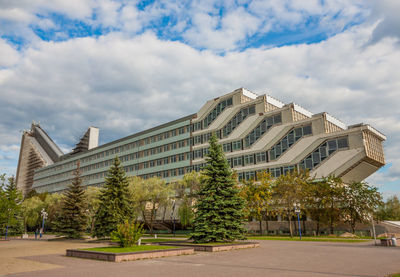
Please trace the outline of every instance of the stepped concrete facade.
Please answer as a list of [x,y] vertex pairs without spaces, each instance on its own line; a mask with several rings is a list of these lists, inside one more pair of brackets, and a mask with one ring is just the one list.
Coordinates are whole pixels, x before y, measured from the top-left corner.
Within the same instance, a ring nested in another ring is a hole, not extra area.
[[85,185],[101,186],[114,157],[119,156],[128,175],[146,178],[156,176],[171,181],[181,178],[184,174],[193,170],[200,171],[205,162],[205,156],[208,151],[208,141],[213,132],[218,137],[228,160],[240,180],[254,178],[258,171],[269,171],[276,177],[296,168],[310,170],[311,175],[317,177],[332,175],[341,177],[344,182],[361,181],[372,174],[385,164],[382,142],[387,138],[368,124],[359,124],[348,126],[326,112],[314,114],[294,103],[285,104],[269,95],[256,95],[243,87],[232,92],[206,102],[198,112],[179,119],[103,145],[98,146],[98,129],[93,127],[89,129],[71,153],[63,154],[37,123],[32,129],[23,134],[17,178],[18,185],[26,193],[33,189],[39,192],[54,192],[64,190],[71,181],[77,161],[80,160]]

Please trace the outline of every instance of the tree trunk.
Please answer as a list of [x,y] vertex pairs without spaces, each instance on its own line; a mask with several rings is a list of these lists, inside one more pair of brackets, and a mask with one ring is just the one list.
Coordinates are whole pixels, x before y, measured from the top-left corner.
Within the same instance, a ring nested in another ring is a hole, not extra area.
[[333,212],[334,214],[333,204],[334,206],[333,202],[331,202],[331,206],[330,219],[330,233],[332,236],[333,232],[333,227],[334,217]]
[[269,228],[268,217],[266,220],[266,227],[267,235],[269,235]]
[[262,224],[262,217],[259,221],[260,231],[260,235],[262,236],[263,235]]
[[293,234],[291,221],[291,217],[292,216],[288,215],[289,225],[290,236],[293,237]]
[[355,232],[355,224],[356,226],[355,222],[351,222],[352,234],[356,233]]
[[317,236],[319,236],[320,228],[320,224],[319,217],[317,221],[317,225],[316,232]]

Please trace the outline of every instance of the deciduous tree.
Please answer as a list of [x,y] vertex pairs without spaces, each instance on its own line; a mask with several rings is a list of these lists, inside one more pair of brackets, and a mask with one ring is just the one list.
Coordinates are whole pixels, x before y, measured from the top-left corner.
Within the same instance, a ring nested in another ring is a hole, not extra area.
[[378,191],[376,187],[371,187],[365,182],[354,182],[344,186],[343,194],[343,201],[342,212],[344,217],[344,221],[349,223],[354,234],[355,230],[356,224],[358,222],[362,223],[371,220],[371,217],[378,206],[382,204],[382,196]]
[[166,184],[165,180],[163,180],[157,177],[153,177],[145,180],[139,177],[134,177],[130,179],[130,188],[133,201],[137,206],[145,223],[148,227],[151,234],[153,233],[154,222],[155,222],[157,216],[157,212],[168,204],[168,200],[172,197],[174,197],[174,193],[173,188],[171,184]]

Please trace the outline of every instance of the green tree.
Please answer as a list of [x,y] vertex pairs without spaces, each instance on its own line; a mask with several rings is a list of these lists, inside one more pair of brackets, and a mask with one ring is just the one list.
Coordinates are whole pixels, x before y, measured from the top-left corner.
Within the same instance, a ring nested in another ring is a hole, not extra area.
[[305,188],[310,181],[310,177],[308,171],[302,171],[295,170],[289,171],[284,175],[280,175],[275,181],[274,196],[274,200],[276,209],[282,214],[288,218],[289,227],[290,235],[293,236],[292,223],[292,217],[296,215],[294,207],[299,204],[305,205],[303,201]]
[[5,175],[2,175],[1,178],[2,185],[1,186],[4,190],[1,194],[1,199],[2,204],[0,205],[3,210],[2,223],[2,229],[5,231],[8,227],[8,234],[13,235],[22,233],[23,229],[23,224],[21,210],[22,199],[23,199],[21,191],[17,188],[14,177],[7,178],[7,183],[6,180]]
[[382,204],[382,196],[378,191],[376,187],[371,187],[365,182],[354,182],[344,186],[343,195],[343,203],[342,210],[344,218],[344,221],[350,224],[353,234],[355,231],[356,223],[358,222],[362,223],[371,220],[371,217],[378,206]]
[[74,177],[71,184],[64,193],[61,203],[61,208],[60,215],[57,226],[60,233],[68,238],[81,238],[86,228],[86,204],[84,195],[85,191],[82,185],[82,181],[80,169],[80,163],[78,160],[76,169],[74,172]]
[[343,185],[341,179],[333,176],[328,176],[315,181],[312,181],[305,183],[303,198],[306,209],[313,220],[317,223],[316,230],[318,236],[320,232],[320,224],[323,223],[329,225],[331,234],[333,234],[334,225],[340,219],[341,197],[343,194]]
[[376,213],[376,216],[378,220],[385,220],[400,221],[400,201],[398,197],[396,196],[392,196],[387,199],[386,202],[382,203],[379,207]]
[[167,185],[165,181],[157,177],[153,177],[145,180],[139,177],[134,177],[130,179],[130,188],[133,201],[137,205],[136,207],[140,212],[144,222],[148,227],[151,234],[153,233],[153,229],[154,223],[157,217],[157,213],[161,208],[166,206],[170,198],[174,196],[173,193],[174,192],[171,184]]
[[99,208],[100,204],[100,195],[101,191],[99,187],[90,186],[89,188],[88,186],[85,192],[85,201],[87,204],[86,210],[87,214],[87,229],[90,230],[90,233],[93,233],[95,224],[95,219],[96,213]]
[[192,226],[194,217],[194,205],[196,201],[197,196],[204,181],[204,177],[201,172],[191,171],[193,172],[186,173],[183,178],[179,181],[175,183],[176,196],[180,201],[178,211],[178,213],[181,225],[185,228],[186,227]]
[[22,211],[23,221],[25,232],[26,233],[28,229],[28,228],[33,229],[38,228],[40,224],[40,211],[45,207],[45,203],[37,196],[32,196],[34,197],[27,198],[23,201],[22,206]]
[[133,217],[133,209],[130,200],[129,185],[127,177],[125,172],[118,157],[116,157],[108,173],[108,175],[105,179],[106,183],[101,191],[100,198],[100,205],[95,217],[95,226],[93,235],[99,238],[102,237],[109,237],[112,231],[118,230],[117,229],[118,224],[122,223],[126,220],[131,220]]
[[226,159],[221,147],[217,142],[215,135],[212,135],[209,142],[210,143],[209,152],[206,159],[206,165],[204,168],[205,183],[199,193],[194,222],[194,230],[190,237],[197,243],[204,242],[233,241],[236,239],[244,239],[243,235],[245,231],[243,227],[244,213],[244,201],[239,195],[239,190],[237,182],[232,176],[232,171]]
[[241,196],[246,200],[245,210],[247,214],[259,221],[260,229],[261,236],[263,232],[262,227],[262,221],[265,216],[270,213],[270,207],[272,200],[272,189],[274,181],[273,180],[271,174],[264,172],[257,174],[257,182],[253,179],[246,181],[243,186],[241,192]]

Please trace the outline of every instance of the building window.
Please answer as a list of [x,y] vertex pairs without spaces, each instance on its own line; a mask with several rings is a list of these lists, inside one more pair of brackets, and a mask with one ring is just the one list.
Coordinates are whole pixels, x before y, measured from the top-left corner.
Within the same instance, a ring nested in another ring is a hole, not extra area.
[[202,158],[203,157],[203,153],[202,149],[196,149],[198,150],[194,150],[193,153],[194,159]]
[[243,108],[236,114],[234,116],[223,128],[222,131],[224,137],[228,136],[236,127],[240,125],[240,123],[244,121],[248,115],[254,114],[255,112],[255,105],[251,105],[251,106]]
[[202,142],[202,137],[200,134],[199,136],[195,136],[193,139],[194,141],[194,145],[201,144]]
[[238,167],[243,166],[242,159],[242,157],[240,156],[238,157],[233,157],[232,160],[232,167]]
[[266,156],[266,152],[260,152],[262,153],[257,153],[256,156],[256,163],[262,163],[267,161]]
[[281,123],[281,114],[276,114],[278,115],[271,116],[266,118],[261,122],[246,136],[244,140],[245,142],[245,146],[248,147],[250,146],[262,136],[269,129],[274,125],[280,123]]
[[271,160],[274,160],[281,156],[285,151],[289,148],[297,141],[305,135],[308,135],[311,130],[311,125],[307,125],[309,126],[299,127],[292,130],[275,145],[269,150],[269,155]]
[[201,130],[202,128],[202,122],[200,121],[201,122],[197,122],[193,124],[193,131]]
[[232,151],[235,151],[242,150],[242,141],[240,140],[238,141],[236,141],[232,142]]
[[178,157],[178,161],[184,161],[185,159],[185,154],[179,154]]
[[211,111],[203,121],[204,125],[203,123],[204,128],[208,127],[216,118],[225,108],[232,105],[233,103],[232,98],[228,98],[228,99],[223,100],[217,104],[215,108]]
[[231,152],[232,149],[231,144],[230,142],[228,143],[223,144],[223,151],[226,152]]
[[248,155],[245,155],[244,158],[244,165],[253,164],[254,164],[254,155],[252,154]]

